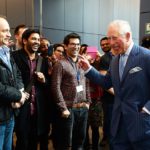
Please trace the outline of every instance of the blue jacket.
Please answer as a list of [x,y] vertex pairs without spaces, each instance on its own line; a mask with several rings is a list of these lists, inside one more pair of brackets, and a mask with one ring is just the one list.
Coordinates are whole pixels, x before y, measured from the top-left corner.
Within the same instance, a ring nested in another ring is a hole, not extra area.
[[115,99],[112,117],[111,128],[111,132],[114,137],[116,136],[119,127],[119,123],[121,116],[122,115],[125,120],[125,125],[127,129],[128,135],[131,141],[135,141],[142,140],[149,138],[150,138],[150,115],[146,113],[141,113],[142,108],[145,107],[150,111],[150,51],[142,47],[134,45],[131,51],[127,61],[123,75],[122,79],[120,82],[119,73],[119,56],[114,57],[111,63],[110,69],[106,76],[102,75],[93,68],[85,75],[94,82],[101,85],[102,86],[107,89],[108,89],[113,86],[115,93]]

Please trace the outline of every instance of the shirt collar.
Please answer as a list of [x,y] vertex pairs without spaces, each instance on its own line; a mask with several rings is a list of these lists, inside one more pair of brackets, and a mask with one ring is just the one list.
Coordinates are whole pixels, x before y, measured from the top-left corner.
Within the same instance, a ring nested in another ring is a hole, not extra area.
[[5,54],[3,53],[9,53],[10,49],[5,45],[1,46],[0,45],[0,49],[1,53]]
[[132,42],[125,53],[125,55],[129,56],[130,53],[133,47],[134,43]]

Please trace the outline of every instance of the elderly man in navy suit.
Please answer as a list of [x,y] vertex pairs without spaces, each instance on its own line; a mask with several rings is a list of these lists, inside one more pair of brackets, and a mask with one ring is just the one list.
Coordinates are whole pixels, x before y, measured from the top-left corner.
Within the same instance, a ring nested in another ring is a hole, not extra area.
[[81,58],[79,62],[81,67],[86,71],[86,77],[87,77],[94,82],[102,86],[106,89],[113,87],[115,94],[115,101],[113,109],[113,113],[111,125],[111,133],[113,137],[112,141],[113,149],[116,150],[150,150],[150,90],[150,51],[142,47],[138,46],[133,43],[132,34],[130,26],[128,22],[123,20],[115,20],[109,24],[108,29],[107,35],[110,42],[112,48],[116,56],[114,57],[112,61],[108,72],[105,76],[101,74],[92,67],[90,66],[88,62],[85,58]]

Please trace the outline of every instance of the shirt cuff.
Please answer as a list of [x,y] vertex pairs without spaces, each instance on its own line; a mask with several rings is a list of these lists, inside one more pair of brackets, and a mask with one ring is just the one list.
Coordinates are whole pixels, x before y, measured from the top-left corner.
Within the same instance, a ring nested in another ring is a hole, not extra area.
[[91,70],[92,66],[91,66],[85,71],[85,75],[86,74]]
[[142,110],[146,112],[146,113],[150,115],[150,111],[145,107],[143,107]]

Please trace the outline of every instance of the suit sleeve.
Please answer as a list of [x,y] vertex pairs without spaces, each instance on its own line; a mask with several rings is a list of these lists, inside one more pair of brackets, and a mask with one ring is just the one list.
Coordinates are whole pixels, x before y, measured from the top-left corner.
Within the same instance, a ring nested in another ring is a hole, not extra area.
[[98,72],[93,66],[88,73],[86,75],[87,78],[92,82],[97,85],[99,85],[103,87],[104,89],[108,89],[112,87],[111,77],[109,72],[105,75],[100,74],[100,72]]

